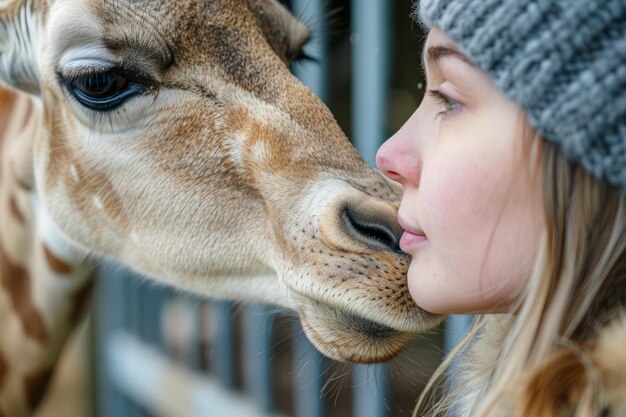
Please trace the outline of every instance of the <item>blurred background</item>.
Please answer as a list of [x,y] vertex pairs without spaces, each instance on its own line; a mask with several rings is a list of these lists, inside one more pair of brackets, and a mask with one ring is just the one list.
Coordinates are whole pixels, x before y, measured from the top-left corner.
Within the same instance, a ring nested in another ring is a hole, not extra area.
[[[196,416],[243,417],[280,416],[303,417],[391,417],[410,416],[417,397],[447,350],[459,340],[468,324],[468,318],[453,317],[440,329],[414,338],[399,356],[386,365],[356,366],[334,362],[316,352],[305,337],[295,315],[263,305],[249,305],[202,299],[153,284],[115,265],[108,265],[99,273],[90,316],[69,344],[38,417],[192,417]],[[412,0],[284,0],[284,4],[313,29],[313,38],[305,50],[314,59],[294,63],[293,72],[317,93],[329,107],[346,133],[366,160],[372,164],[377,147],[402,125],[419,104],[424,90],[420,53],[424,35],[410,17]]]

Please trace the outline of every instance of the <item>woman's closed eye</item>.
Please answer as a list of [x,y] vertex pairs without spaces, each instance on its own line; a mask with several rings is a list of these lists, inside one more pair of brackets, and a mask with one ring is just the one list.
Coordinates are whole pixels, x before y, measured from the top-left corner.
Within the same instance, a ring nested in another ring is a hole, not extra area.
[[429,95],[436,99],[439,104],[443,107],[443,110],[437,113],[436,118],[443,115],[454,111],[460,108],[460,103],[451,98],[444,94],[439,90],[428,90]]

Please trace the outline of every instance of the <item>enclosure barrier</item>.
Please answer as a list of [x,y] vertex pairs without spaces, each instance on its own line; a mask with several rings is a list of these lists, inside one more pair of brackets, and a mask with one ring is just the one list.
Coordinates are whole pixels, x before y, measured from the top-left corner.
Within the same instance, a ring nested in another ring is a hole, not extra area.
[[[273,327],[277,316],[272,307],[258,305],[246,307],[242,316],[243,340],[237,341],[233,325],[233,303],[217,301],[200,301],[148,283],[116,266],[108,265],[100,271],[95,312],[95,373],[96,399],[93,415],[99,417],[277,417],[275,384]],[[365,160],[373,164],[376,150],[385,137],[390,19],[388,2],[384,0],[352,0],[351,11],[353,141]],[[294,332],[301,335],[294,340],[291,379],[294,401],[294,417],[327,417],[327,398],[320,395],[325,382],[326,359],[313,348],[294,320]],[[317,35],[307,46],[307,53],[317,58],[317,65],[304,65],[295,69],[296,75],[325,101],[327,94],[327,57],[324,0],[292,0],[291,5],[295,15],[306,17]],[[352,416],[357,417],[388,417],[389,409],[383,398],[389,389],[388,365],[354,366],[352,386],[353,397]],[[467,329],[468,318],[452,317],[448,322],[445,345],[448,350],[458,342]],[[178,319],[172,326],[163,325],[160,319],[164,306],[175,310],[167,312]],[[243,375],[243,390],[236,390],[239,364]],[[199,343],[188,343],[201,334]]]

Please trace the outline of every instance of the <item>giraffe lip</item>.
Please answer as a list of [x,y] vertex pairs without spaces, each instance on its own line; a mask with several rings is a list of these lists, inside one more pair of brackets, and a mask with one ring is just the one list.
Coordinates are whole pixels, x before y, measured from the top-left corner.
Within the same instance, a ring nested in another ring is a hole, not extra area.
[[[302,292],[287,283],[286,285],[292,295],[297,299],[295,308],[299,311],[306,308],[308,312],[315,306],[331,315],[344,315],[342,322],[350,322],[355,323],[355,330],[360,326],[356,323],[361,323],[360,329],[364,330],[370,325],[383,326],[392,331],[414,334],[432,329],[440,323],[442,316],[427,312],[415,305],[413,310],[402,313],[395,312],[376,302],[368,302],[356,310],[353,305],[347,304],[338,299],[331,300],[313,292]],[[383,332],[382,327],[371,332]]]
[[[324,311],[328,314],[343,317],[342,321],[350,324],[350,327],[354,330],[361,330],[364,334],[370,329],[372,333],[380,332],[383,333],[387,331],[381,328],[388,329],[389,332],[398,332],[409,331],[411,330],[397,329],[390,325],[382,323],[373,319],[365,317],[356,313],[349,311],[345,311],[345,307],[329,304],[324,300],[314,297],[303,295],[292,289],[293,292],[305,300],[309,301],[302,305],[308,305],[315,306],[319,309]],[[379,330],[372,330],[378,326]],[[300,306],[300,311],[305,307]]]
[[362,334],[380,339],[387,338],[399,335],[401,332],[385,325],[363,317],[347,312],[342,312],[343,317],[350,328]]
[[367,319],[355,314],[343,312],[326,305],[315,304],[300,309],[299,313],[304,330],[308,337],[317,349],[327,356],[340,361],[355,363],[375,363],[387,361],[397,355],[414,333],[399,331],[380,323]]

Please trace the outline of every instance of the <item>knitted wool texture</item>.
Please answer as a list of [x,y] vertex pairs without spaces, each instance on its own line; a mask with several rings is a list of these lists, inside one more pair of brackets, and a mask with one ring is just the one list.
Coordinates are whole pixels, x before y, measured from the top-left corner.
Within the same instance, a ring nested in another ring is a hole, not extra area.
[[417,13],[424,28],[438,27],[459,44],[465,54],[480,68],[486,71],[504,93],[526,111],[530,123],[543,138],[557,145],[566,158],[577,163],[596,177],[626,190],[626,0],[421,0]]

